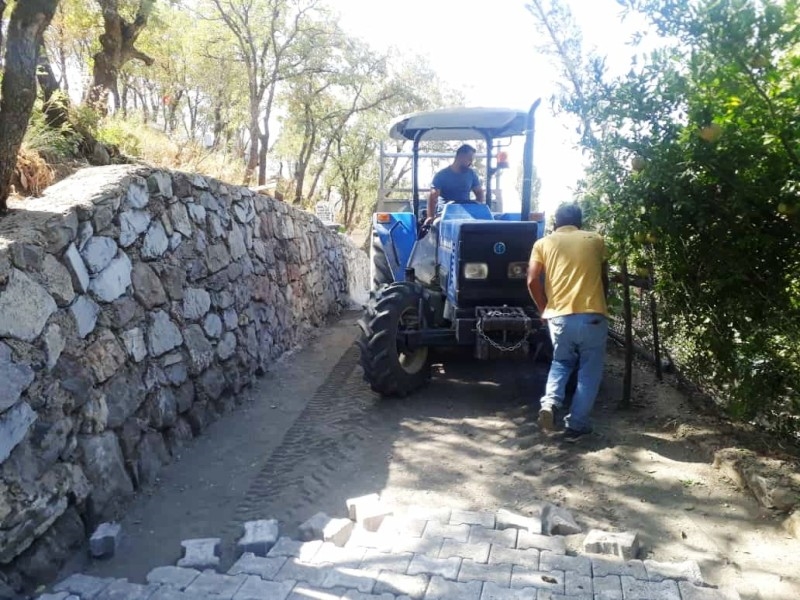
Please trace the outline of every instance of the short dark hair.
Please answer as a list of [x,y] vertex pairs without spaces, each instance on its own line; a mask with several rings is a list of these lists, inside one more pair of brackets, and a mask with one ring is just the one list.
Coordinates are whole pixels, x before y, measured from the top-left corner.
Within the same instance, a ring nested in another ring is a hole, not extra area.
[[456,156],[461,156],[465,154],[472,153],[476,153],[476,149],[470,145],[468,144],[463,144],[458,148],[456,152]]
[[580,207],[577,203],[571,202],[573,203],[563,203],[556,209],[554,221],[555,228],[566,226],[574,226],[581,229],[582,223],[582,211]]

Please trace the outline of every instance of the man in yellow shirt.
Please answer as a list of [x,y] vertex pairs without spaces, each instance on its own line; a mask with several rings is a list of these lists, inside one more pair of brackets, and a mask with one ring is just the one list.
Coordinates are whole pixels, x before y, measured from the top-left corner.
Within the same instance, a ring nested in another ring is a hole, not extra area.
[[574,369],[578,369],[577,386],[565,424],[564,441],[573,442],[592,430],[590,415],[597,395],[602,377],[608,328],[606,300],[608,281],[604,239],[598,233],[582,230],[582,212],[578,204],[561,204],[555,214],[555,231],[534,243],[528,271],[528,288],[543,320],[547,323],[553,346],[553,357],[539,414],[539,425],[548,432],[553,429],[554,411],[563,405],[567,382]]

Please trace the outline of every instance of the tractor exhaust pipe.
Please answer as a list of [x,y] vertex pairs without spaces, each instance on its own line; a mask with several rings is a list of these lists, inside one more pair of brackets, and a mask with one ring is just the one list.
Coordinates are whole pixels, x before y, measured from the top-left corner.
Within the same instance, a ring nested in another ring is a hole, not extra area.
[[523,183],[521,209],[521,221],[529,221],[530,217],[532,197],[533,171],[533,151],[535,124],[535,113],[540,104],[541,99],[537,99],[531,106],[527,116],[525,134],[525,139],[523,155]]

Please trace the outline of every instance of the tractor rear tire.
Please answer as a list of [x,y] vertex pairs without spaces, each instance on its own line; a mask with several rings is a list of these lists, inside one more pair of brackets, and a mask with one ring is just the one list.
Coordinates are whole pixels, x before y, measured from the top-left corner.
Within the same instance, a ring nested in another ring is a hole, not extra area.
[[371,257],[371,267],[370,271],[371,277],[372,290],[375,291],[394,282],[394,278],[384,249],[381,245],[378,236],[372,236]]
[[423,290],[418,284],[399,283],[385,287],[374,292],[359,323],[362,333],[358,343],[360,350],[360,363],[364,372],[364,379],[374,391],[385,397],[404,397],[425,385],[431,379],[431,358],[428,346],[409,351],[398,347],[398,332],[416,329],[422,324],[419,311]]

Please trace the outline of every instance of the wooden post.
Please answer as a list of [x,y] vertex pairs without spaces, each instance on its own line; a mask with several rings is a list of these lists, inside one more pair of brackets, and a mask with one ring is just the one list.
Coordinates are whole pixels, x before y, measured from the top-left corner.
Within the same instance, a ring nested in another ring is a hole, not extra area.
[[651,271],[649,279],[649,284],[650,308],[652,323],[653,347],[654,361],[657,379],[662,382],[663,378],[660,354],[660,345],[657,314],[657,305],[655,291],[654,277]]
[[629,408],[631,403],[632,379],[633,358],[632,317],[632,312],[630,292],[630,286],[627,259],[622,262],[621,269],[622,273],[623,295],[624,331],[625,341],[625,369],[623,383],[623,394],[620,403],[620,408]]

